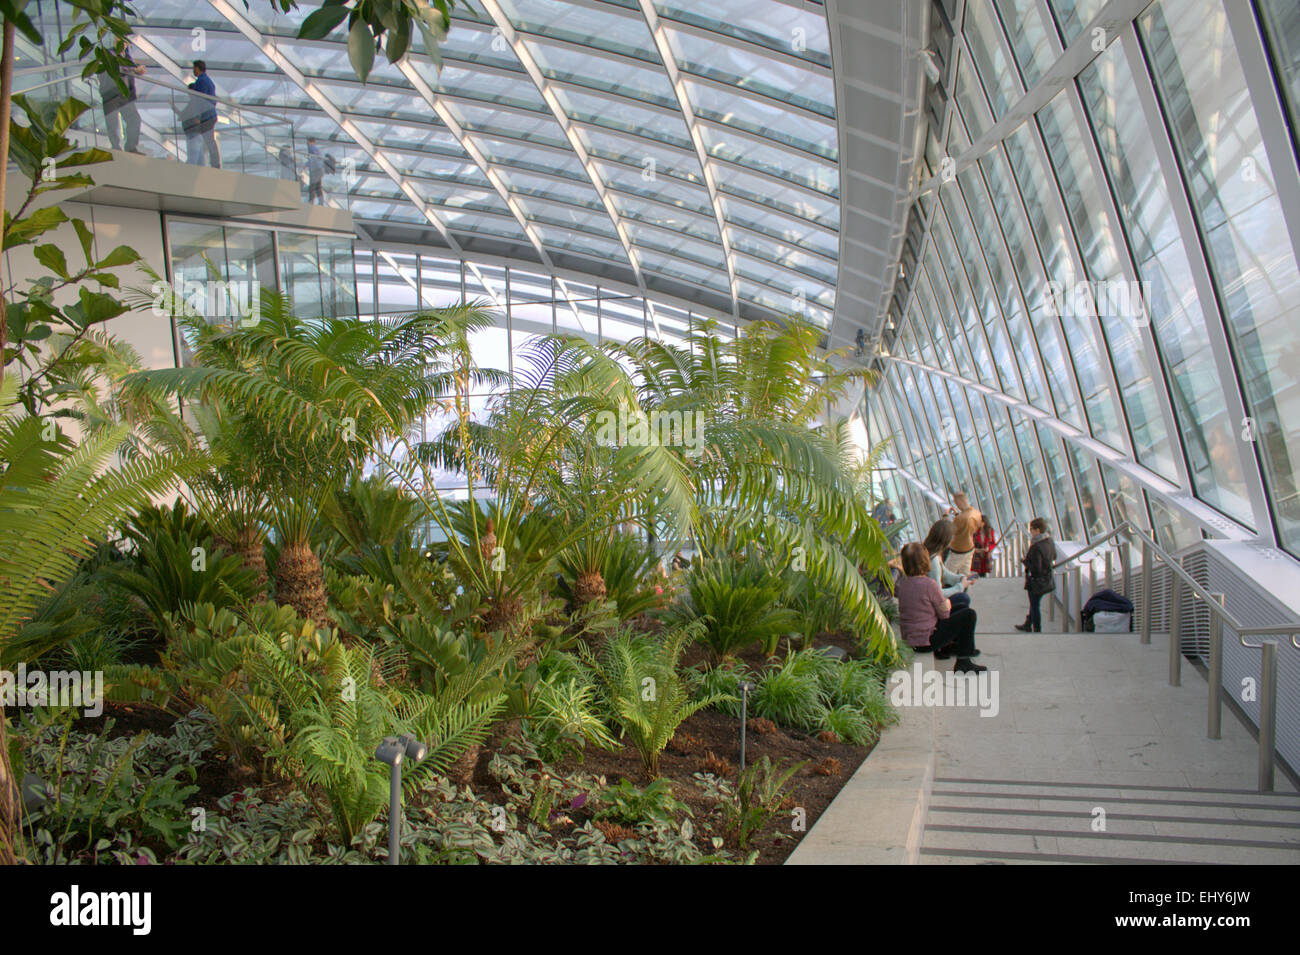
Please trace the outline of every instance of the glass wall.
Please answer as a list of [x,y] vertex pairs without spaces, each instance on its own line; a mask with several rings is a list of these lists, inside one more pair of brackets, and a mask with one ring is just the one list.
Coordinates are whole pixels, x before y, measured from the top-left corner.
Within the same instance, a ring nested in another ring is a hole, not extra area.
[[[1102,0],[998,0],[964,4],[956,47],[955,88],[942,125],[929,129],[927,162],[934,167],[944,138],[961,167],[918,198],[915,212],[928,227],[915,253],[917,275],[898,305],[899,324],[883,341],[880,384],[864,399],[899,471],[945,500],[959,484],[1005,525],[1043,515],[1062,539],[1094,540],[1125,519],[1153,530],[1167,547],[1186,547],[1207,534],[1258,535],[1300,555],[1300,262],[1300,174],[1296,133],[1300,126],[1300,5],[1282,0],[1158,0],[1132,10],[1132,22],[1109,25],[1072,78],[1028,115],[1016,104],[1057,67],[1068,45],[1095,45]],[[999,134],[972,156],[968,144],[991,130]],[[925,493],[907,493],[928,516],[933,502]]]

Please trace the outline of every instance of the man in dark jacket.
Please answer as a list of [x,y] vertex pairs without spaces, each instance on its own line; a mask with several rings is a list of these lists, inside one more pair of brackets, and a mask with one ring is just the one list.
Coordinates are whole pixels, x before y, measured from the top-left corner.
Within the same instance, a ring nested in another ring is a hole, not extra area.
[[220,169],[221,163],[215,130],[217,123],[216,93],[215,84],[207,73],[205,61],[197,60],[193,64],[194,79],[188,84],[191,94],[182,119],[182,127],[187,140],[186,163],[202,165],[206,150],[209,166]]
[[1014,627],[1021,632],[1041,632],[1041,620],[1040,605],[1042,597],[1055,589],[1053,566],[1056,560],[1056,547],[1048,531],[1047,522],[1041,518],[1035,518],[1030,522],[1031,544],[1022,560],[1026,579],[1025,588],[1029,595],[1029,612],[1025,622]]

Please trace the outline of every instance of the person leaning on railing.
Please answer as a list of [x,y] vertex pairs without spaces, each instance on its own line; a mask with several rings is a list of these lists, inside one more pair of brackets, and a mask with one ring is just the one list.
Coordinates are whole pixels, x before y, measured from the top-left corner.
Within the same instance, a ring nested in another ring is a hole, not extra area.
[[127,152],[140,153],[138,146],[141,129],[141,119],[136,105],[137,93],[135,77],[145,73],[145,66],[136,64],[130,55],[126,39],[118,40],[116,51],[126,64],[121,71],[121,81],[125,86],[125,93],[116,76],[111,73],[100,73],[98,78],[109,142],[112,149],[122,149],[124,144]]

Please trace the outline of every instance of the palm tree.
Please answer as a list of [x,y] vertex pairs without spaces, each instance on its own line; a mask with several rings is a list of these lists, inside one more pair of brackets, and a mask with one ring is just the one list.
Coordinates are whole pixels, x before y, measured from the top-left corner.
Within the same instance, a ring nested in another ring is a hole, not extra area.
[[230,516],[231,542],[254,560],[261,547],[259,532],[263,516],[277,538],[279,553],[273,575],[276,599],[321,624],[329,620],[321,561],[312,546],[312,534],[325,501],[385,443],[405,433],[436,397],[440,381],[420,357],[438,324],[426,315],[386,324],[347,318],[299,319],[285,296],[263,291],[260,321],[242,320],[232,327],[213,326],[175,302],[194,356],[194,366],[135,373],[125,379],[129,394],[173,395],[196,399],[212,424],[209,433],[227,462],[211,490]]
[[732,341],[722,341],[710,327],[700,328],[679,345],[648,339],[637,339],[625,346],[641,377],[640,403],[653,411],[695,415],[705,434],[705,449],[690,461],[696,496],[692,528],[704,557],[742,550],[748,543],[760,543],[766,552],[788,557],[792,566],[802,566],[815,586],[838,601],[877,655],[888,658],[896,652],[892,632],[863,576],[884,573],[887,547],[832,429],[816,426],[816,420],[850,388],[871,377],[864,368],[839,369],[830,355],[819,352],[822,330],[794,316],[782,324],[752,323]]

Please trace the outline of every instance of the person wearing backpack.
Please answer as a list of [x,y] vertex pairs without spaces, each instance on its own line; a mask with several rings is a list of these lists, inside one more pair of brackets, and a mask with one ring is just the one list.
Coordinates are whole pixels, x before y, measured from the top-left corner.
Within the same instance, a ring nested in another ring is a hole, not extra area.
[[1015,625],[1015,629],[1022,632],[1042,632],[1040,606],[1042,597],[1055,589],[1053,567],[1056,557],[1056,547],[1049,533],[1046,520],[1036,517],[1030,522],[1031,544],[1022,560],[1026,579],[1025,588],[1029,595],[1029,612],[1024,623]]

